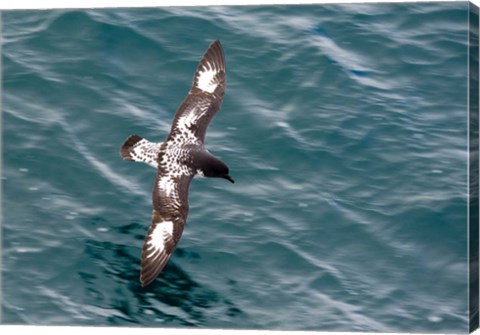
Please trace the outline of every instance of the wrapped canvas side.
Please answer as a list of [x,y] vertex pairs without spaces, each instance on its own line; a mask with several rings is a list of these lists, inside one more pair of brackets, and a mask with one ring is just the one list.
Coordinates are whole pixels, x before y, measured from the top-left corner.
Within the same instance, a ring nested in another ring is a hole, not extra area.
[[470,2],[469,19],[469,122],[469,206],[469,221],[470,241],[469,248],[470,266],[469,290],[470,328],[471,333],[479,327],[479,311],[478,307],[479,301],[479,244],[479,178],[479,158],[478,154],[479,134],[479,65],[478,61],[479,51],[479,37],[478,32],[479,24],[478,7]]

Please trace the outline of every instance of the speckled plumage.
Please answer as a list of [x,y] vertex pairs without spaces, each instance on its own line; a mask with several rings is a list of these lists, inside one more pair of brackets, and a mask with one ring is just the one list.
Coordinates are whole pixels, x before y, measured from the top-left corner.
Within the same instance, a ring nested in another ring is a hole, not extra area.
[[153,208],[152,223],[146,237],[143,248],[140,280],[143,286],[147,285],[153,281],[163,269],[181,237],[188,214],[188,193],[190,182],[195,176],[204,177],[218,177],[233,181],[228,174],[228,167],[220,160],[209,153],[204,147],[205,133],[210,122],[221,106],[225,90],[226,72],[223,49],[219,41],[214,41],[207,50],[200,62],[195,73],[192,86],[187,96],[175,114],[170,133],[165,141],[161,143],[153,143],[146,140],[137,135],[130,136],[123,145],[120,151],[122,157],[126,160],[144,162],[156,168],[157,172],[152,198]]

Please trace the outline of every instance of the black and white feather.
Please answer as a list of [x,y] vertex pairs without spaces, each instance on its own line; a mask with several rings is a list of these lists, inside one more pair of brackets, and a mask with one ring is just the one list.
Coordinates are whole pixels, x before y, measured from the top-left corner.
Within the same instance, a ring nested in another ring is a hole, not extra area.
[[167,140],[171,140],[179,137],[183,140],[203,143],[207,127],[220,108],[222,103],[226,87],[226,72],[223,49],[218,41],[214,41],[203,57],[198,66],[194,76],[192,88],[175,115],[170,134]]
[[195,176],[218,177],[227,179],[233,182],[228,173],[228,167],[221,161],[209,153],[204,147],[204,141],[207,127],[221,106],[225,92],[226,72],[223,49],[219,41],[214,41],[207,50],[200,62],[195,73],[192,86],[187,96],[177,111],[174,118],[170,132],[165,142],[159,143],[152,143],[137,135],[130,136],[123,145],[120,151],[122,157],[126,160],[144,162],[156,168],[157,172],[152,198],[153,207],[152,222],[147,234],[142,251],[141,272],[140,280],[143,286],[147,285],[153,281],[162,270],[172,254],[182,234],[188,215],[188,192],[191,181]]

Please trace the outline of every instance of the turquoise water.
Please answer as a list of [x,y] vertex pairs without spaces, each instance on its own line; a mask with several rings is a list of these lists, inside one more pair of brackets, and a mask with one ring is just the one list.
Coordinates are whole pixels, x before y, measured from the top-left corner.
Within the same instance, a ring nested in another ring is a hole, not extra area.
[[[2,111],[3,143],[2,266],[3,324],[96,325],[370,331],[463,332],[468,330],[467,267],[467,3],[425,3],[292,6],[19,11],[3,12],[3,72]],[[235,185],[219,179],[194,180],[190,189],[190,216],[180,244],[161,275],[151,286],[142,289],[139,282],[140,249],[151,219],[151,192],[156,171],[146,165],[122,161],[117,151],[127,136],[136,133],[155,142],[166,138],[175,111],[187,93],[199,59],[213,39],[220,39],[226,53],[228,86],[223,106],[208,129],[206,146],[229,165]]]

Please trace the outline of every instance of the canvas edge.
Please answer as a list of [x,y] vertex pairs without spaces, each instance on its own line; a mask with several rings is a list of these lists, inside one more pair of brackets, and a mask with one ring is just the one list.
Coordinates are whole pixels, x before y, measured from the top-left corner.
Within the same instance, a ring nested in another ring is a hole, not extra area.
[[[479,214],[479,95],[479,80],[478,76],[479,70],[479,8],[473,3],[469,1],[468,14],[468,119],[468,145],[469,159],[468,166],[469,170],[468,181],[468,213],[469,245],[468,249],[469,263],[469,332],[471,333],[479,328]],[[2,101],[2,56],[0,58],[0,152],[3,152],[3,139],[2,118],[3,114]],[[0,156],[0,204],[2,204],[3,185],[2,181],[3,171],[3,162]],[[0,256],[2,248],[2,241],[3,205],[0,209]],[[0,56],[2,55],[2,11],[6,9],[0,9]],[[0,325],[7,328],[9,325],[2,325],[2,309],[0,304]],[[0,289],[2,286],[2,271],[0,271]],[[86,328],[76,328],[83,333]],[[348,332],[340,332],[336,334],[353,334]],[[0,258],[0,270],[2,267],[2,256]],[[0,302],[2,301],[2,290],[0,290]],[[63,327],[69,330],[77,327]],[[62,327],[54,327],[63,332]],[[125,331],[135,331],[134,327]],[[271,334],[276,334],[274,330]],[[359,334],[369,334],[360,332]]]
[[[3,107],[2,103],[3,93],[3,54],[2,50],[3,40],[3,30],[2,11],[0,11],[0,153],[3,153]],[[3,225],[3,155],[0,155],[0,269],[3,269],[3,249],[2,245],[3,239],[2,235]],[[3,321],[3,286],[2,277],[3,271],[0,271],[0,325]]]
[[470,1],[468,15],[468,69],[469,73],[468,78],[468,141],[469,151],[468,196],[469,200],[468,207],[469,248],[468,252],[469,258],[469,332],[475,331],[479,326],[479,218],[479,157],[478,153],[479,145],[479,82],[478,78],[479,68],[479,62],[478,58],[479,54],[479,10],[477,6]]

